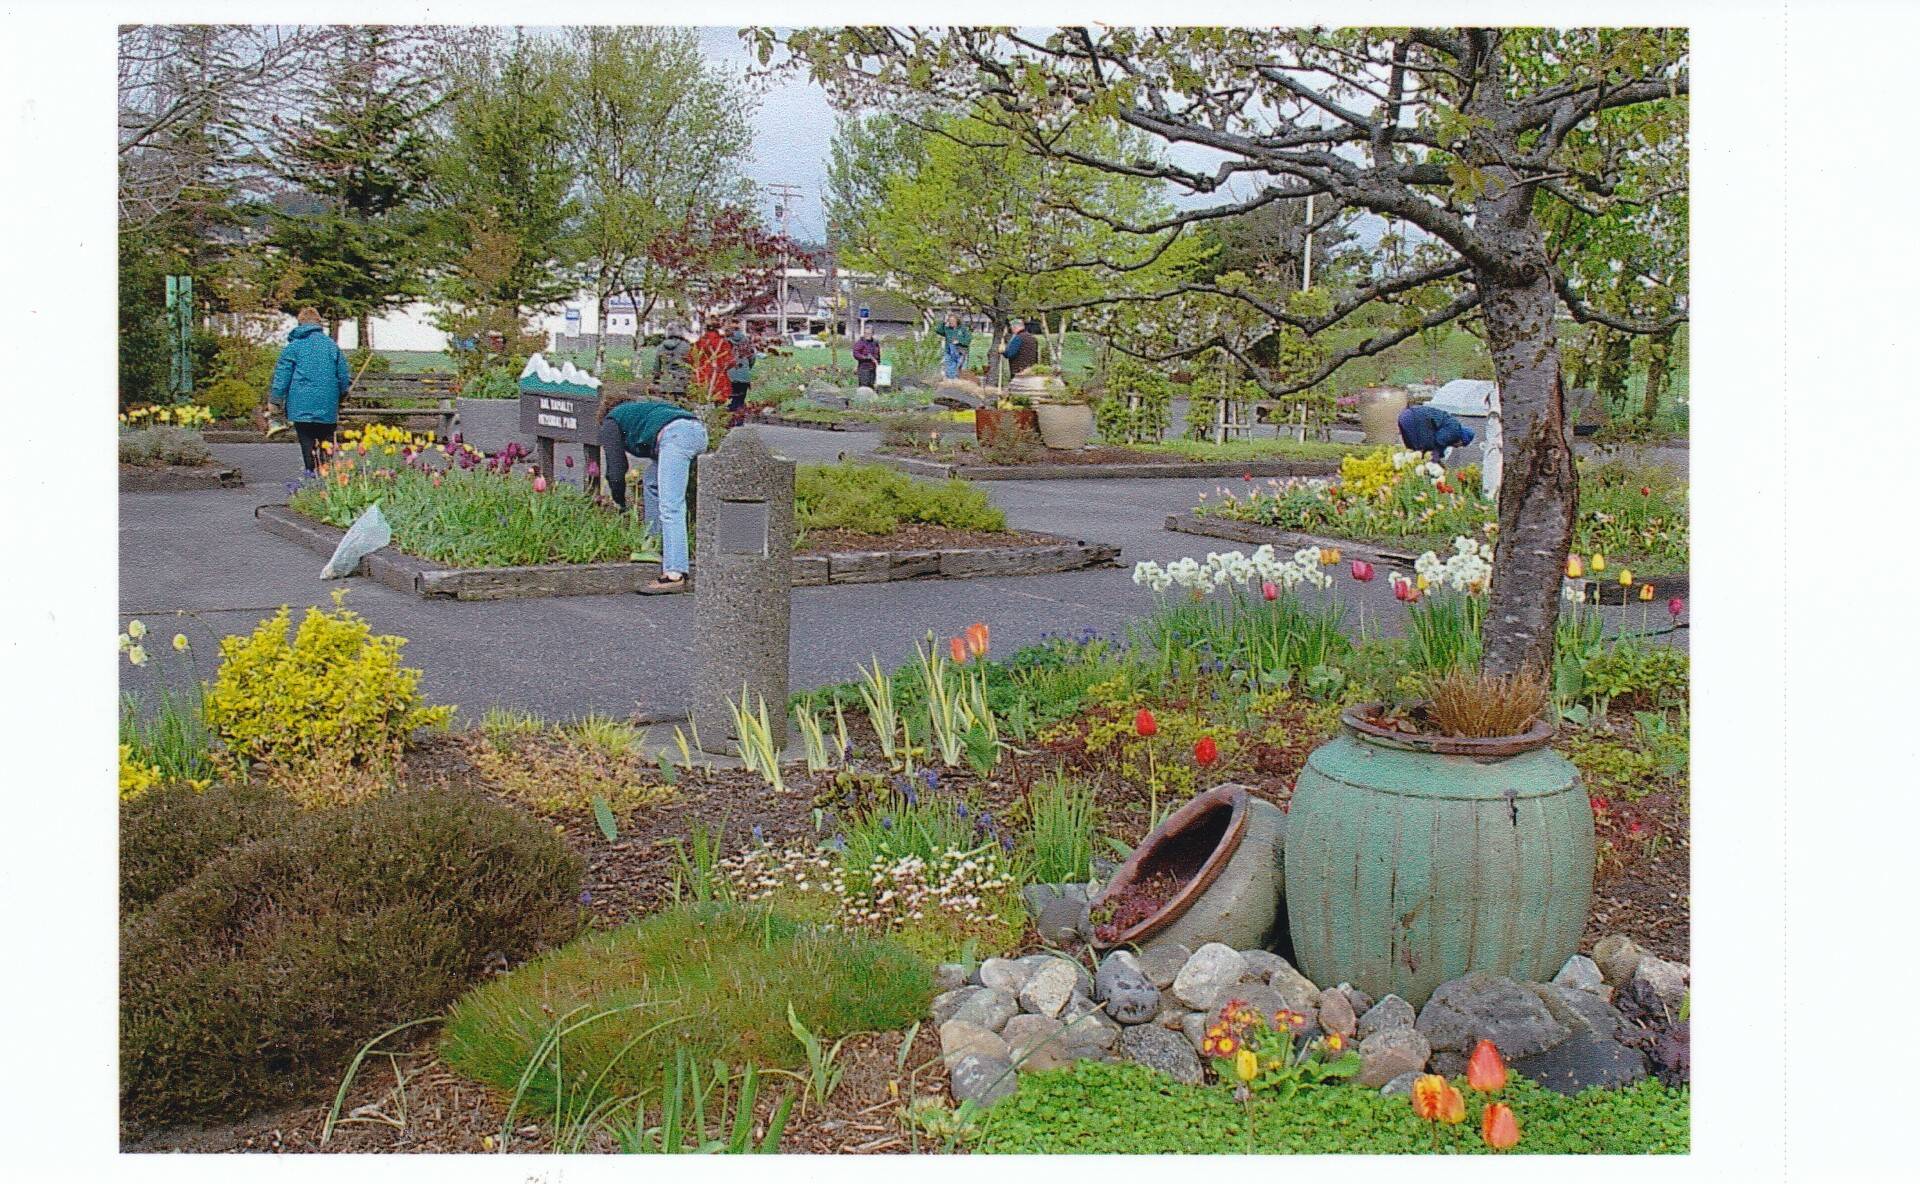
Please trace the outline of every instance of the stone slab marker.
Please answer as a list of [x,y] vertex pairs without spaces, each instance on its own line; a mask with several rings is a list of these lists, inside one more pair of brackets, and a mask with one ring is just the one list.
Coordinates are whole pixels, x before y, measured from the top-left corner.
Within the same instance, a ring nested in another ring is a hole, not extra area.
[[776,750],[786,745],[795,463],[774,456],[752,427],[730,431],[717,451],[700,459],[695,520],[694,582],[695,618],[695,669],[692,717],[703,749],[716,754],[732,754],[737,739],[730,703],[738,701],[745,686],[753,710],[764,696]]

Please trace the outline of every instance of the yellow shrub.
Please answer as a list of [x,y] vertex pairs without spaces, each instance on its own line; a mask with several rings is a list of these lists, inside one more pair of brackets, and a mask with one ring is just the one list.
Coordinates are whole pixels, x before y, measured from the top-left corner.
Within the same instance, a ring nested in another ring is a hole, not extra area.
[[121,801],[134,801],[161,782],[161,773],[158,767],[141,761],[134,753],[132,745],[119,744],[119,797]]
[[207,723],[233,757],[292,770],[322,763],[383,767],[390,763],[414,729],[446,723],[455,709],[426,705],[416,688],[421,672],[400,665],[399,652],[406,639],[374,635],[365,619],[341,606],[343,594],[336,594],[334,612],[311,609],[289,641],[289,610],[284,607],[247,637],[229,636],[221,642],[222,663],[205,702]]
[[1398,471],[1393,462],[1395,450],[1387,446],[1358,456],[1351,455],[1341,458],[1341,489],[1359,496],[1368,497],[1394,486]]

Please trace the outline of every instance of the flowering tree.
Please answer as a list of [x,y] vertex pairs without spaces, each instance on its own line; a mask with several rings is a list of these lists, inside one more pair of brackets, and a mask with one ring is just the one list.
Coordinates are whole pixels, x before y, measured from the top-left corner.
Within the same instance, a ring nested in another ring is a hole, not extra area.
[[[1631,209],[1649,223],[1684,215],[1687,37],[1683,30],[1425,28],[1374,30],[1072,27],[1041,33],[1004,29],[849,28],[747,33],[767,61],[781,44],[850,107],[903,100],[958,103],[991,120],[1030,153],[1085,168],[1164,181],[1200,200],[1152,220],[1103,219],[1132,234],[1175,234],[1279,200],[1323,196],[1330,219],[1350,207],[1408,226],[1441,249],[1434,263],[1378,274],[1314,312],[1298,310],[1262,291],[1189,280],[1140,297],[1159,301],[1206,293],[1244,302],[1271,322],[1311,337],[1340,328],[1364,308],[1389,307],[1389,324],[1292,377],[1261,380],[1275,394],[1307,389],[1352,359],[1377,354],[1423,330],[1474,314],[1484,330],[1501,391],[1507,453],[1485,654],[1488,670],[1547,675],[1577,492],[1563,403],[1555,319],[1561,312],[1623,332],[1662,332],[1686,319],[1678,276],[1623,287],[1608,302],[1595,298],[1592,271],[1567,241],[1551,239],[1541,212],[1563,203],[1592,218]],[[1170,160],[1086,150],[1070,131],[1097,121],[1116,123],[1184,153]],[[1184,340],[1158,356],[1184,356],[1227,345],[1218,339]],[[1252,196],[1230,197],[1235,179],[1254,181]]]
[[693,314],[703,317],[762,309],[776,297],[782,267],[802,265],[811,257],[794,239],[763,229],[753,211],[738,205],[727,205],[710,214],[694,213],[653,240],[645,253],[657,285],[646,304],[648,312],[662,296],[672,298]]

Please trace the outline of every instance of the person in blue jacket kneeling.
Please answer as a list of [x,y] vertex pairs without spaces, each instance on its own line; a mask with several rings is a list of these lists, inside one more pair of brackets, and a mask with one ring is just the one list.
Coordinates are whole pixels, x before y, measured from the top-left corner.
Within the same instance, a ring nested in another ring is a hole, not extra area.
[[1401,412],[1397,420],[1403,442],[1408,449],[1426,453],[1436,462],[1441,462],[1448,448],[1469,445],[1475,438],[1474,433],[1448,412],[1428,405],[1419,405]]
[[338,422],[340,401],[352,383],[345,355],[323,329],[319,313],[312,307],[302,308],[276,364],[269,395],[270,405],[291,422],[299,442],[305,476],[315,476],[318,447],[322,441],[331,442]]

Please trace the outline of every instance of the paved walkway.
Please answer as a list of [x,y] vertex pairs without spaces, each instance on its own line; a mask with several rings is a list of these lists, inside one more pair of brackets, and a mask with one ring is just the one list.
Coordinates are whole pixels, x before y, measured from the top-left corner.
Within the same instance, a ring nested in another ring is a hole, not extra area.
[[[423,670],[422,690],[432,701],[457,703],[469,718],[501,705],[561,720],[590,712],[661,719],[683,716],[690,694],[692,598],[622,595],[485,602],[425,601],[365,580],[322,581],[320,557],[259,528],[251,518],[255,505],[285,501],[285,483],[298,476],[297,450],[289,444],[212,446],[220,462],[240,465],[249,483],[243,490],[121,495],[120,598],[122,621],[137,616],[163,637],[184,631],[192,641],[201,678],[211,676],[220,636],[247,631],[281,605],[325,605],[338,587],[378,631],[407,637],[406,660]],[[853,677],[855,665],[877,654],[885,665],[902,661],[928,629],[945,638],[977,619],[992,624],[995,651],[1003,654],[1051,633],[1119,632],[1151,608],[1151,595],[1131,583],[1131,564],[1230,549],[1226,542],[1166,532],[1162,520],[1221,483],[1211,480],[983,482],[1013,526],[1120,544],[1122,567],[1045,576],[804,588],[793,591],[791,684],[798,689]],[[799,460],[830,460],[876,447],[877,435],[761,428],[776,451]],[[1365,593],[1367,620],[1397,624],[1401,616],[1383,580],[1364,586],[1342,580],[1341,594]],[[507,426],[468,419],[467,439],[489,449],[503,442]],[[129,688],[153,676],[122,666]]]

